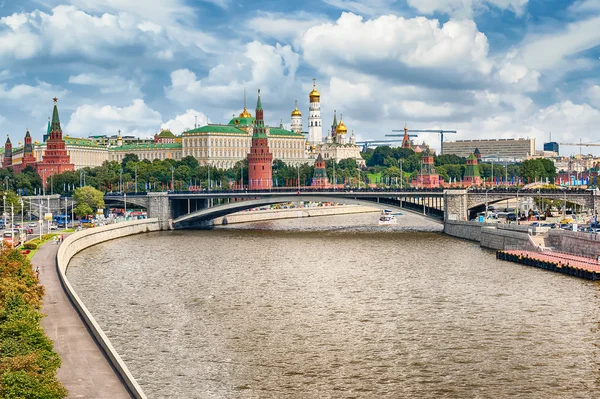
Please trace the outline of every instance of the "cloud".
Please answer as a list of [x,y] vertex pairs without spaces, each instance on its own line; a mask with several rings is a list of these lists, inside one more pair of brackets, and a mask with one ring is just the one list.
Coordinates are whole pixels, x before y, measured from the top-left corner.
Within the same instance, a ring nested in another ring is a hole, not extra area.
[[167,23],[172,23],[177,20],[188,20],[193,18],[195,14],[192,8],[186,5],[184,0],[70,0],[69,2],[74,5],[83,10],[102,13],[109,12],[119,13],[123,12],[139,16],[145,19]]
[[492,73],[493,63],[487,56],[489,47],[486,36],[478,31],[474,21],[449,21],[440,26],[439,21],[418,17],[410,19],[388,15],[364,21],[362,17],[349,13],[344,13],[335,23],[325,23],[309,29],[303,36],[302,43],[304,58],[309,64],[327,75],[334,75],[344,68],[359,71],[367,71],[382,78],[395,81],[408,81],[428,86],[452,86],[470,84],[476,84]]
[[161,113],[152,109],[141,99],[134,99],[131,105],[124,107],[120,107],[108,105],[103,105],[87,104],[79,106],[72,114],[64,132],[73,136],[77,135],[86,136],[90,134],[114,134],[119,130],[124,134],[131,134],[148,137],[157,131],[162,122]]
[[[568,64],[573,62],[573,57],[585,51],[600,45],[600,16],[596,16],[578,21],[566,25],[563,29],[554,29],[548,33],[527,36],[518,47],[518,56],[526,66],[540,71],[554,69],[570,69]],[[589,63],[583,63],[579,66],[589,66]]]
[[100,93],[105,94],[126,93],[132,97],[141,97],[142,95],[140,88],[136,81],[124,79],[123,77],[115,75],[105,75],[93,73],[84,73],[77,75],[73,75],[68,78],[68,82],[72,84],[88,86],[100,87]]
[[61,88],[39,80],[35,86],[26,84],[17,84],[10,87],[4,83],[0,83],[0,100],[7,106],[15,106],[20,109],[29,111],[31,115],[36,116],[45,115],[48,111],[53,97],[63,98],[68,95],[68,91]]
[[582,0],[580,1],[576,1],[569,7],[569,11],[575,13],[579,13],[600,12],[600,0]]
[[158,60],[171,59],[177,54],[187,58],[199,57],[217,48],[217,42],[209,35],[201,31],[186,28],[175,22],[162,26],[140,18],[137,14],[130,14],[125,12],[113,14],[105,13],[99,16],[91,15],[73,6],[58,5],[49,14],[38,10],[27,13],[17,13],[0,18],[0,57],[4,56],[7,60],[54,59],[77,62],[85,61],[95,64],[124,64],[123,59],[143,59],[146,63],[154,58]]
[[326,3],[334,7],[347,11],[362,15],[371,16],[391,13],[393,10],[393,6],[396,2],[396,0],[322,0]]
[[289,45],[285,46],[278,45],[272,46],[253,41],[247,44],[245,53],[233,62],[229,54],[224,58],[223,62],[212,68],[204,79],[198,79],[196,74],[187,68],[176,70],[171,73],[171,85],[165,88],[166,94],[170,99],[180,102],[184,102],[192,100],[202,100],[209,101],[213,100],[226,101],[240,98],[240,93],[244,87],[255,89],[260,88],[266,95],[271,94],[281,97],[289,87],[295,85],[295,76],[299,63],[299,55],[293,51]]
[[407,4],[420,12],[425,14],[442,13],[451,15],[455,17],[466,18],[471,18],[475,12],[481,12],[485,11],[490,7],[494,7],[503,10],[510,10],[520,17],[524,12],[529,0],[407,0]]
[[257,15],[248,21],[248,26],[253,33],[257,33],[262,37],[275,39],[279,41],[290,42],[296,46],[297,42],[306,31],[313,26],[318,25],[327,21],[326,17],[304,12],[295,12],[292,19],[288,13],[280,13],[259,11]]
[[181,115],[177,115],[174,119],[171,119],[161,125],[161,129],[167,129],[177,135],[189,129],[193,129],[195,126],[200,127],[205,125],[211,123],[207,116],[203,112],[197,111],[193,109],[187,109],[185,113]]
[[593,85],[586,90],[585,94],[592,104],[600,108],[600,85]]

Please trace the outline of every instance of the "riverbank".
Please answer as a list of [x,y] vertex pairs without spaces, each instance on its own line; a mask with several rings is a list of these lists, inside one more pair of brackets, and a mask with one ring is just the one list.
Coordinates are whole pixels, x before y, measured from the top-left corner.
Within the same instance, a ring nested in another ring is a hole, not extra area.
[[380,212],[381,208],[369,207],[358,205],[339,205],[335,206],[323,206],[281,209],[275,209],[244,211],[235,213],[214,219],[214,225],[219,225],[254,222],[273,220],[302,218],[354,214]]

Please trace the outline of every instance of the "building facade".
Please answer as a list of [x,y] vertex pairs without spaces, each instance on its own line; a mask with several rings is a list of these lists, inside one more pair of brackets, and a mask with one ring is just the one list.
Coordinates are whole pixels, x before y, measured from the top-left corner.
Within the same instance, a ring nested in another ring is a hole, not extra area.
[[461,140],[444,142],[443,154],[451,154],[466,158],[477,149],[483,158],[496,157],[503,160],[512,161],[518,161],[527,159],[535,154],[535,139],[500,139],[478,140]]
[[367,165],[360,153],[360,147],[356,145],[356,139],[353,132],[349,140],[347,140],[347,128],[343,122],[343,116],[341,115],[339,123],[338,124],[336,114],[334,111],[334,117],[331,129],[331,133],[328,133],[326,142],[316,147],[317,154],[322,156],[324,160],[334,159],[336,163],[340,162],[341,160],[350,158],[355,160],[360,167]]

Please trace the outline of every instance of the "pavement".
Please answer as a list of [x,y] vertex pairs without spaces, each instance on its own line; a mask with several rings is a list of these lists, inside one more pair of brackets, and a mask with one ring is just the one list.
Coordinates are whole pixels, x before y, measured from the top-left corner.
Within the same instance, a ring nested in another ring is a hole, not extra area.
[[32,260],[34,269],[39,266],[41,283],[45,286],[42,311],[47,316],[42,319],[41,324],[47,335],[54,343],[54,348],[62,360],[62,364],[57,373],[58,378],[69,392],[68,398],[105,399],[131,399],[130,395],[87,329],[83,322],[69,300],[60,282],[56,268],[56,254],[59,247],[51,242],[45,244],[37,251]]

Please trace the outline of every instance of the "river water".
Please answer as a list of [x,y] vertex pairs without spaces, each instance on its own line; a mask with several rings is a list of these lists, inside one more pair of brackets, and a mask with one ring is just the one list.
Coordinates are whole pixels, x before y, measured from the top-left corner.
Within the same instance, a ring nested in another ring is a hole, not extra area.
[[480,249],[476,244],[443,236],[436,225],[412,214],[401,216],[398,227],[377,226],[377,213],[268,222],[219,228],[211,231],[180,231],[145,234],[109,242],[87,249],[73,259],[67,273],[70,280],[150,398],[590,398],[600,396],[599,284],[496,260],[493,252]]

